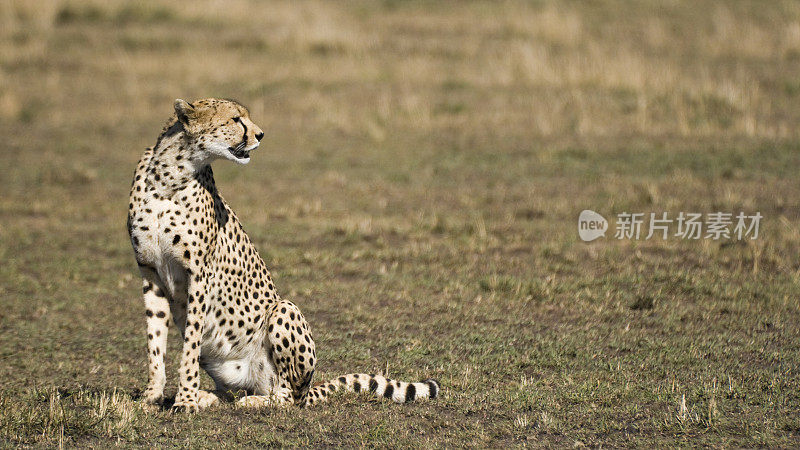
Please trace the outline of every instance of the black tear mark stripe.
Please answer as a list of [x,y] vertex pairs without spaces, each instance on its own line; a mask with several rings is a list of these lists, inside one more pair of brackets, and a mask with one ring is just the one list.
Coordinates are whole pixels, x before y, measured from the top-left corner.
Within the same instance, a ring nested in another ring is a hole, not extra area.
[[244,130],[244,135],[243,133],[242,141],[235,146],[236,150],[243,149],[244,149],[246,145],[247,137],[248,130],[244,122],[240,121],[237,123],[240,123]]

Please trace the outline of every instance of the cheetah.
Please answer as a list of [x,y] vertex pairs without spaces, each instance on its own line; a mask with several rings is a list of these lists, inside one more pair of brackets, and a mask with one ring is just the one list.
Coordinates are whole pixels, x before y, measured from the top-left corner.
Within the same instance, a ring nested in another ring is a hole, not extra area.
[[[305,406],[325,401],[334,391],[365,392],[400,403],[437,396],[441,386],[434,380],[405,382],[388,379],[380,375],[352,373],[312,387],[311,383],[317,360],[314,341],[308,323],[296,305],[278,296],[269,271],[234,213],[216,188],[210,163],[221,159],[246,165],[265,134],[251,119],[247,108],[234,100],[204,99],[191,103],[178,98],[174,103],[174,111],[153,147],[146,150],[135,171],[131,190],[127,224],[130,238],[141,275],[147,327],[148,381],[142,400],[147,405],[163,404],[166,379],[164,360],[170,323],[175,325],[183,337],[178,389],[172,411],[194,412],[222,401],[233,401],[233,393],[242,393],[239,403],[246,406],[294,405]],[[199,390],[199,370],[201,366],[215,382],[215,391]]]

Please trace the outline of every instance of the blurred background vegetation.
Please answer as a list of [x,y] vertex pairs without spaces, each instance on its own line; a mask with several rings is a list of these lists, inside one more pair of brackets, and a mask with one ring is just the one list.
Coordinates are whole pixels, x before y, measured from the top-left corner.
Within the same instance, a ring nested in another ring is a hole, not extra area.
[[[201,0],[197,2],[10,0],[0,3],[0,349],[0,439],[10,445],[99,445],[111,442],[139,445],[309,445],[380,446],[633,445],[794,446],[800,436],[798,207],[800,156],[800,3],[793,1],[481,1],[283,2]],[[124,225],[130,176],[145,147],[153,145],[175,98],[230,97],[245,103],[267,136],[248,167],[217,164],[217,182],[273,271],[279,290],[303,309],[318,338],[320,380],[347,371],[387,372],[395,377],[438,377],[446,390],[440,401],[405,407],[345,398],[308,410],[244,411],[227,406],[192,418],[144,414],[133,404],[146,379],[144,327],[138,277]],[[585,207],[610,217],[619,212],[762,212],[761,239],[749,242],[618,241],[609,237],[590,244],[578,243],[575,220]]]

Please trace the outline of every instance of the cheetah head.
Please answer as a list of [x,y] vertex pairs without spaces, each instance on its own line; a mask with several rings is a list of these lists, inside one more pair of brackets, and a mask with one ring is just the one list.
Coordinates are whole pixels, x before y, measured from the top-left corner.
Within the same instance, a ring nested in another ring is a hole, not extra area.
[[242,164],[247,164],[250,160],[250,151],[256,149],[264,135],[263,131],[251,121],[248,110],[237,102],[231,100],[211,99],[198,100],[192,103],[187,102],[182,99],[175,99],[174,106],[177,118],[183,126],[184,134],[190,145],[192,153],[199,159],[210,162],[217,159],[227,159]]

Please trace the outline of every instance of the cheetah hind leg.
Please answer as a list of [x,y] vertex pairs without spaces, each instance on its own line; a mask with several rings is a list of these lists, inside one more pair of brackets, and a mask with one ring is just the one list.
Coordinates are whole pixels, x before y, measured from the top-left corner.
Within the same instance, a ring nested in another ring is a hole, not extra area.
[[238,404],[245,407],[253,407],[286,406],[295,404],[296,398],[302,397],[308,389],[315,367],[315,351],[311,333],[305,320],[299,310],[293,303],[284,300],[275,304],[269,313],[268,326],[268,334],[265,344],[266,350],[275,367],[275,377],[268,392],[262,391],[239,399]]
[[219,397],[214,393],[209,391],[201,390],[198,393],[198,399],[197,404],[199,409],[203,409],[217,404],[219,403]]
[[238,404],[243,407],[256,408],[275,406],[279,406],[280,407],[292,405],[293,401],[290,394],[287,392],[283,392],[283,393],[271,395],[248,395],[238,400]]
[[197,395],[197,400],[192,402],[177,402],[172,406],[171,411],[173,413],[183,412],[194,413],[219,403],[219,397],[213,392],[202,390],[198,390]]

